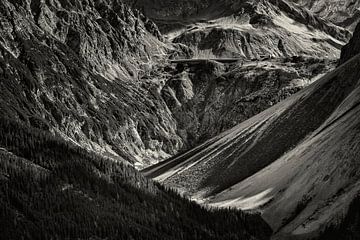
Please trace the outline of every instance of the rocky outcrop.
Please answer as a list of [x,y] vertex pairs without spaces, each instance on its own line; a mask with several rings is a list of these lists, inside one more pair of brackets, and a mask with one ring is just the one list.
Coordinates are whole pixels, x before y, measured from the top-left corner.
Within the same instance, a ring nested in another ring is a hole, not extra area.
[[327,21],[323,19],[316,14],[291,4],[291,0],[290,1],[280,0],[269,0],[269,2],[278,7],[282,11],[286,13],[291,18],[298,22],[322,31],[328,34],[336,39],[343,41],[347,41],[352,37],[350,32]]
[[360,1],[349,1],[327,0],[290,0],[293,2],[303,7],[307,8],[322,18],[330,21],[337,25],[348,29],[351,31],[353,31],[360,20],[360,11],[359,13]]
[[145,165],[152,161],[157,161],[176,153],[182,147],[182,141],[175,132],[176,123],[157,90],[162,84],[161,78],[153,81],[138,80],[152,70],[157,61],[162,61],[171,49],[161,41],[161,37],[155,25],[138,12],[134,12],[119,1],[36,1],[0,1],[1,26],[0,51],[1,87],[0,106],[2,115],[57,134],[88,149],[136,164]]
[[242,122],[292,95],[314,81],[315,77],[331,70],[335,65],[335,61],[327,61],[318,59],[300,58],[290,58],[281,60],[274,59],[260,62],[240,62],[231,66],[210,61],[206,61],[187,66],[178,66],[172,71],[172,75],[162,90],[162,96],[177,122],[178,133],[185,141],[188,147],[194,146]]
[[190,24],[189,27],[172,40],[173,42],[182,43],[193,48],[199,57],[213,56],[216,57],[239,57],[251,59],[263,56],[283,57],[301,55],[306,55],[320,57],[337,58],[341,47],[351,36],[350,32],[334,25],[331,23],[317,17],[310,12],[292,5],[285,1],[273,0],[267,1],[249,1],[231,4],[231,14],[225,15],[220,18],[208,18],[207,21]]
[[[194,49],[199,57],[213,56],[218,57],[234,57],[257,58],[264,55],[270,55],[276,57],[283,57],[299,55],[306,55],[320,57],[338,58],[341,46],[351,38],[351,33],[347,30],[319,17],[314,13],[285,0],[239,1],[228,0],[218,1],[198,1],[194,0],[182,1],[170,5],[168,1],[154,0],[154,4],[150,5],[142,1],[137,1],[133,4],[159,24],[163,32],[173,41],[177,43],[182,43]],[[176,11],[172,11],[172,7],[176,8]]]
[[[294,35],[288,30],[280,27],[277,32],[271,31],[268,32],[258,25],[256,26],[248,26],[243,29],[226,29],[219,27],[203,29],[196,29],[193,31],[185,32],[174,39],[174,43],[181,43],[186,45],[193,49],[196,57],[203,58],[209,57],[218,58],[234,58],[257,59],[261,59],[265,57],[284,57],[304,55],[316,57],[322,57],[335,59],[338,55],[341,44],[329,41],[325,38],[321,39],[309,38],[305,35],[300,36]],[[303,48],[307,43],[309,48]],[[308,41],[313,42],[309,45]]]

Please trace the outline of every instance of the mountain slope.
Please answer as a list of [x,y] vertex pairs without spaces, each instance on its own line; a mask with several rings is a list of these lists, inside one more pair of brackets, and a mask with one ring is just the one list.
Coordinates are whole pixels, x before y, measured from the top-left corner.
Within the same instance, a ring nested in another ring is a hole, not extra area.
[[360,236],[359,227],[358,229],[359,224],[360,208],[359,210],[360,202],[359,203],[360,198],[358,195],[351,203],[349,207],[349,209],[345,216],[344,220],[340,224],[336,224],[329,226],[321,236],[320,239],[323,240],[331,240],[344,239],[342,240],[358,239]]
[[173,46],[164,44],[156,26],[139,12],[134,12],[120,1],[39,1],[7,1],[0,1],[1,30],[0,45],[0,78],[1,86],[0,107],[2,115],[19,120],[31,126],[58,133],[64,137],[90,150],[141,166],[149,164],[150,159],[155,162],[176,153],[182,146],[182,141],[176,133],[176,123],[157,90],[162,84],[162,79],[140,80],[151,71],[157,71],[157,63],[165,60],[168,54],[178,52]]
[[353,57],[360,53],[360,23],[356,28],[353,36],[349,43],[345,46],[343,48],[341,53],[340,64],[344,63]]
[[[203,65],[182,68],[171,66],[168,58],[180,57],[185,58],[195,55],[183,44],[174,44],[164,41],[155,24],[140,13],[131,9],[120,1],[111,0],[82,2],[78,1],[43,2],[39,0],[29,1],[5,1],[0,3],[1,26],[0,53],[0,110],[4,116],[17,119],[28,125],[53,133],[58,133],[64,138],[97,153],[105,155],[117,160],[129,162],[139,168],[151,165],[187,149],[250,117],[299,90],[319,74],[326,72],[333,65],[326,61],[315,59],[308,62],[304,59],[297,63],[285,63],[281,60],[270,60],[259,64],[255,62],[245,71],[241,70],[241,66],[222,65],[220,74],[210,72],[208,77],[201,75]],[[172,101],[178,101],[177,96],[173,98],[172,91],[179,95],[182,89],[174,84],[181,73],[186,77],[180,80],[194,86],[191,97],[181,102],[181,107],[173,106]],[[236,91],[227,98],[223,93],[219,99],[218,92],[223,91],[221,82],[225,79],[233,84]],[[194,112],[194,123],[191,128],[186,126],[187,119],[179,114],[183,110],[190,116]],[[234,107],[240,105],[244,110],[244,115],[233,120]],[[213,121],[220,115],[224,115],[224,123],[218,125]],[[215,102],[221,102],[226,112],[220,112]],[[234,104],[230,98],[247,98]],[[252,84],[238,85],[242,79]],[[303,69],[301,61],[309,67],[309,71]],[[250,79],[251,74],[259,75],[254,81]],[[211,133],[205,134],[207,128],[216,129]],[[265,97],[256,98],[264,92]],[[206,98],[199,98],[205,92]],[[270,74],[265,73],[271,66]]]
[[88,152],[60,138],[6,119],[0,118],[0,185],[0,234],[3,239],[144,239],[250,239],[269,239],[271,231],[259,215],[250,215],[239,211],[229,210],[207,210],[148,180],[131,167]]
[[313,58],[295,57],[284,59],[268,59],[260,62],[248,61],[231,64],[222,64],[215,61],[201,61],[191,64],[178,63],[174,69],[169,72],[170,76],[161,91],[162,97],[171,111],[176,121],[179,134],[186,144],[186,149],[193,147],[242,122],[281,101],[312,83],[321,76],[334,68],[336,61],[332,61]]
[[300,55],[305,55],[337,58],[341,47],[350,37],[350,32],[318,17],[309,11],[283,0],[241,1],[226,0],[222,1],[183,1],[171,4],[167,1],[156,0],[152,6],[143,1],[135,1],[135,5],[151,18],[158,23],[162,30],[173,42],[182,43],[193,48],[198,56],[233,57],[256,58],[269,55],[278,57]]
[[307,8],[313,12],[317,15],[332,22],[337,25],[344,27],[353,31],[360,20],[360,12],[359,10],[360,6],[360,2],[356,0],[352,1],[348,1],[328,0],[327,1],[321,0],[291,0],[299,5]]
[[[226,207],[230,206],[245,209],[259,209],[277,234],[274,236],[280,239],[297,237],[302,238],[315,236],[329,224],[338,222],[342,215],[346,213],[347,207],[359,190],[358,158],[359,154],[359,133],[360,65],[360,56],[356,56],[318,81],[284,101],[210,140],[188,152],[145,170],[145,174],[194,198],[201,202],[216,206]],[[346,48],[351,49],[353,44],[358,44],[355,38]]]

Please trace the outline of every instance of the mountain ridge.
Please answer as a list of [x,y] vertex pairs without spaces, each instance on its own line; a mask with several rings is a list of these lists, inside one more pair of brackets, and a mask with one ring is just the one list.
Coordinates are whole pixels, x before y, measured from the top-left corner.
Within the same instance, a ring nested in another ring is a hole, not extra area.
[[[0,108],[4,115],[21,121],[31,126],[59,134],[66,139],[93,151],[121,161],[129,162],[140,169],[163,160],[185,150],[234,125],[292,94],[311,82],[314,77],[327,71],[333,66],[332,61],[315,58],[307,63],[306,57],[289,57],[291,63],[285,63],[280,59],[271,59],[258,64],[256,58],[246,72],[241,70],[240,62],[230,66],[222,65],[214,72],[210,71],[207,76],[201,76],[201,69],[204,65],[190,66],[172,65],[169,59],[194,57],[196,53],[183,44],[170,43],[162,37],[155,24],[139,12],[131,9],[119,0],[76,2],[63,1],[45,2],[37,1],[3,1],[0,6],[3,21],[0,27],[3,34],[0,40],[1,49],[2,91]],[[217,99],[217,91],[223,91],[221,83],[224,79],[234,84],[238,92],[233,92],[231,96],[244,98],[247,86],[249,96],[234,105],[242,105],[246,113],[235,119],[229,119],[234,115],[230,97]],[[216,126],[213,113],[217,115],[228,114],[222,126]],[[184,126],[187,120],[178,112],[185,110],[188,117],[194,119],[194,123],[191,127]],[[226,111],[221,113],[214,102],[221,102]],[[187,99],[179,100],[182,91],[189,93]],[[213,132],[205,135],[204,130],[209,127],[217,129]],[[241,86],[237,83],[243,79],[252,85]],[[253,71],[256,77],[256,83],[249,78]],[[196,96],[207,92],[204,99]],[[173,101],[180,103],[181,107],[172,105]],[[265,96],[257,98],[263,90]],[[271,67],[278,69],[264,72]],[[177,79],[182,85],[176,86]],[[202,112],[206,112],[206,117],[201,116]],[[303,68],[301,62],[310,69]],[[174,78],[172,74],[179,74]],[[178,94],[175,98],[172,93]]]
[[[339,62],[340,49],[350,37],[357,19],[357,2],[337,8],[333,1],[329,1],[329,8],[323,8],[321,0],[304,1],[266,0],[257,1],[205,0],[164,1],[102,0],[24,0],[2,0],[0,6],[0,204],[0,235],[8,239],[193,239],[296,239],[336,237],[344,233],[347,239],[357,235],[360,184],[359,157],[360,71],[360,23],[349,43],[343,48]],[[348,9],[350,14],[344,15],[340,13]],[[136,171],[151,165],[140,173]]]
[[[171,41],[178,43],[184,43],[192,48],[201,56],[212,55],[218,57],[231,57],[258,58],[265,55],[276,56],[292,56],[297,55],[326,56],[338,59],[339,50],[343,44],[349,40],[351,33],[347,30],[319,17],[312,12],[290,1],[279,0],[243,1],[238,2],[230,0],[226,1],[210,1],[200,2],[192,0],[170,4],[166,1],[158,0],[149,5],[145,2],[128,0],[128,2],[141,10],[158,24]],[[174,8],[174,13],[168,14],[168,12]]]
[[[181,197],[176,193],[163,187],[144,177],[131,166],[111,160],[87,151],[69,142],[64,141],[60,136],[55,136],[41,130],[29,127],[13,120],[0,117],[0,124],[1,133],[0,142],[0,209],[1,237],[7,239],[75,239],[179,239],[237,239],[262,240],[269,239],[271,231],[265,222],[257,215],[252,215],[232,210],[209,210]],[[223,222],[228,223],[220,227]]]

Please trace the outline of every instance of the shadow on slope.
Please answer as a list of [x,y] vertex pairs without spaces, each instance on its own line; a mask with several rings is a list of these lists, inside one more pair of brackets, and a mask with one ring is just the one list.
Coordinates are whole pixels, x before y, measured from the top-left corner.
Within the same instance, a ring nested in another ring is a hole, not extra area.
[[0,123],[0,230],[1,238],[9,239],[142,239],[268,239],[271,231],[264,221],[257,215],[250,215],[236,210],[210,210],[182,198],[177,194],[160,186],[145,178],[131,167],[121,163],[114,162],[65,142],[59,138],[21,124],[1,118]]

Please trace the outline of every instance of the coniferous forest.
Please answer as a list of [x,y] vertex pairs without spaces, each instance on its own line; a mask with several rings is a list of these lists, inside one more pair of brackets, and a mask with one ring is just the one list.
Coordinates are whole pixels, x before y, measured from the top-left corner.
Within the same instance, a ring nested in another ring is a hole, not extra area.
[[133,168],[123,163],[117,163],[88,152],[57,137],[41,131],[7,119],[0,120],[0,239],[7,239],[267,239],[272,232],[265,222],[257,215],[251,215],[240,211],[227,209],[223,210],[209,210],[181,197],[176,193],[157,184],[145,178]]

